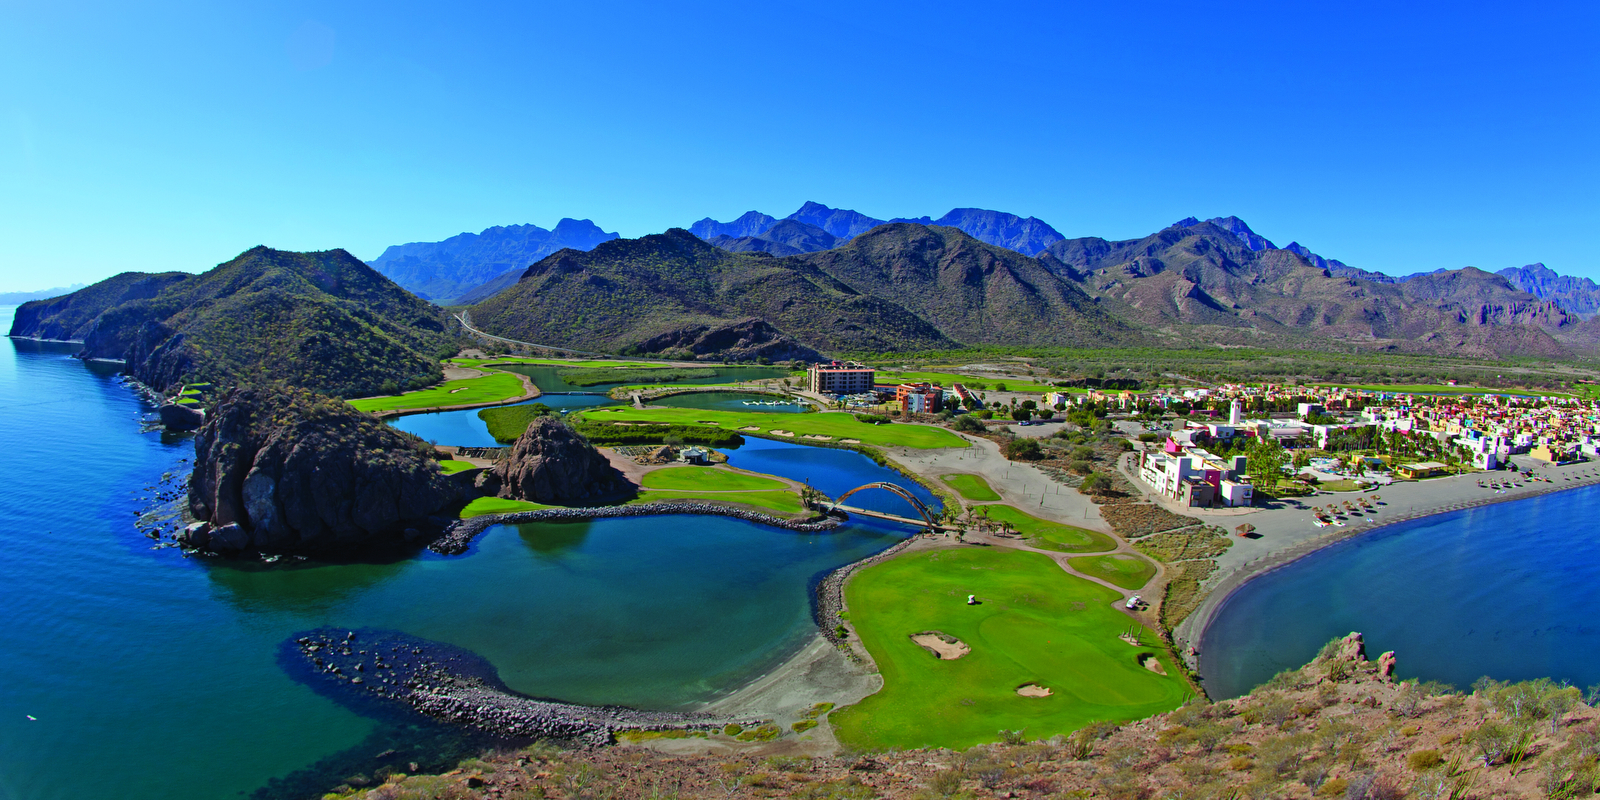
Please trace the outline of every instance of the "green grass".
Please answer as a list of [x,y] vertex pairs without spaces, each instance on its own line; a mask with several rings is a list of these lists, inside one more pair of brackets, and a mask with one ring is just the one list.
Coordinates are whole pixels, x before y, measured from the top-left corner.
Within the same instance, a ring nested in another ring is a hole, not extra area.
[[456,460],[441,460],[438,463],[445,474],[451,474],[465,470],[477,468],[478,466],[466,461]]
[[453,365],[470,368],[479,368],[484,366],[519,365],[580,367],[645,367],[660,366],[662,364],[631,361],[617,361],[595,360],[587,361],[507,357],[477,358],[452,358],[447,360]]
[[[1189,691],[1165,652],[1156,648],[1134,648],[1116,638],[1131,623],[1111,605],[1120,598],[1116,592],[1070,575],[1042,554],[987,548],[965,548],[910,554],[864,569],[849,583],[846,594],[858,635],[877,663],[886,686],[854,707],[833,711],[829,719],[842,744],[867,749],[931,747],[963,748],[997,740],[999,729],[1025,729],[1029,740],[1068,733],[1094,721],[1138,719],[1177,707]],[[972,647],[969,654],[957,660],[940,660],[909,640],[910,635],[931,629],[953,636]],[[1142,652],[1156,655],[1169,674],[1162,677],[1141,667],[1137,659]],[[1053,690],[1049,698],[1017,696],[1015,689],[1030,682]],[[967,594],[977,594],[981,605],[966,606]]]
[[[884,384],[914,382],[938,383],[947,388],[958,382],[974,391],[999,391],[998,384],[1005,384],[1007,392],[1026,392],[1041,393],[1053,391],[1083,392],[1085,389],[1067,389],[1020,379],[1015,380],[1001,379],[990,376],[975,376],[952,373],[915,371],[902,372],[880,371],[875,374],[875,381]],[[986,388],[977,388],[980,383]]]
[[460,518],[464,519],[491,514],[511,513],[548,508],[552,506],[525,501],[507,499],[492,497],[481,497],[470,502],[460,513]]
[[702,421],[716,422],[724,430],[736,431],[747,426],[755,426],[759,432],[768,433],[774,430],[787,430],[797,435],[792,440],[798,443],[808,443],[804,436],[810,434],[829,436],[836,440],[850,438],[870,445],[903,446],[922,449],[969,446],[967,442],[946,429],[930,426],[897,423],[882,425],[874,425],[858,421],[853,414],[842,412],[829,412],[810,414],[782,414],[670,408],[654,409],[609,408],[585,411],[584,418],[594,421],[637,421],[692,424]]
[[711,492],[657,490],[647,489],[639,494],[631,503],[642,503],[664,501],[703,500],[742,504],[787,514],[799,514],[803,510],[797,494],[786,490]]
[[1097,578],[1129,590],[1142,588],[1154,576],[1156,569],[1154,565],[1140,556],[1129,554],[1113,554],[1098,556],[1082,556],[1069,559],[1069,564],[1080,573]]
[[984,478],[974,475],[958,474],[944,475],[941,479],[965,499],[976,501],[993,501],[1001,499],[1000,495],[991,488]]
[[1077,553],[1090,553],[1114,550],[1117,546],[1114,540],[1103,533],[1044,520],[1027,514],[1009,505],[985,505],[978,508],[987,509],[989,519],[998,522],[1009,522],[1023,535],[1029,538],[1031,545],[1040,549]]
[[783,489],[785,484],[778,480],[721,469],[697,466],[685,466],[655,470],[644,475],[642,482],[645,488],[654,489],[708,492],[729,491],[755,491]]
[[414,409],[505,401],[521,396],[525,390],[519,376],[507,373],[495,373],[486,376],[445,382],[438,386],[395,396],[363,398],[347,401],[356,408],[365,412]]

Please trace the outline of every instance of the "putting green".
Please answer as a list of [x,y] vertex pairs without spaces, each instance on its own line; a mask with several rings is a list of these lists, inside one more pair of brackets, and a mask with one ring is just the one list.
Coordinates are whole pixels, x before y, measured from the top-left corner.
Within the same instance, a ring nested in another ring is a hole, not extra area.
[[643,503],[663,501],[682,501],[705,500],[747,505],[781,513],[796,514],[801,512],[802,508],[798,495],[785,490],[769,491],[746,491],[712,492],[647,490],[640,493],[631,503]]
[[470,462],[458,460],[442,460],[438,462],[442,471],[446,474],[450,474],[475,468],[477,467]]
[[[1189,691],[1163,649],[1133,647],[1116,638],[1130,626],[1130,619],[1113,608],[1118,593],[1069,575],[1043,554],[987,548],[960,548],[908,554],[860,571],[845,590],[853,624],[884,678],[885,688],[854,706],[832,712],[830,719],[841,742],[859,748],[965,747],[998,740],[998,730],[1024,729],[1029,740],[1068,733],[1094,721],[1136,719],[1177,708]],[[956,660],[940,660],[908,637],[932,629],[953,636],[970,646],[972,652]],[[1170,674],[1164,677],[1139,666],[1140,654],[1154,654]],[[1051,697],[1022,697],[1015,690],[1030,683],[1050,689]],[[982,604],[968,606],[967,595],[976,594]]]
[[1071,558],[1068,562],[1072,568],[1085,575],[1095,577],[1126,589],[1140,589],[1154,576],[1156,569],[1152,563],[1142,557],[1126,553],[1100,556],[1084,556]]
[[642,483],[645,488],[652,489],[708,492],[725,491],[754,491],[783,489],[785,485],[780,481],[764,477],[708,467],[694,466],[683,466],[650,471],[643,476]]
[[348,401],[353,407],[365,412],[439,407],[504,401],[522,396],[526,391],[519,376],[508,373],[494,373],[482,377],[447,381],[438,386],[395,396],[363,398]]
[[1010,522],[1018,532],[1029,538],[1029,545],[1040,549],[1076,553],[1089,553],[1110,551],[1116,549],[1116,542],[1105,534],[1037,518],[1008,505],[995,504],[975,507],[987,510],[987,517],[996,522]]
[[531,502],[493,497],[480,497],[472,501],[463,509],[459,515],[461,519],[467,519],[478,516],[493,514],[511,513],[549,508],[550,506]]
[[759,412],[742,412],[681,408],[605,408],[584,411],[585,418],[595,421],[655,422],[688,425],[714,423],[723,429],[737,431],[749,427],[770,435],[773,430],[785,430],[795,435],[790,440],[803,444],[815,442],[806,440],[807,435],[829,436],[828,441],[854,440],[871,445],[905,446],[922,449],[970,446],[967,442],[948,430],[934,426],[896,423],[877,425],[860,422],[853,414],[842,412],[783,414]]
[[956,490],[964,499],[976,501],[994,501],[1002,498],[981,476],[964,474],[943,475],[942,480]]

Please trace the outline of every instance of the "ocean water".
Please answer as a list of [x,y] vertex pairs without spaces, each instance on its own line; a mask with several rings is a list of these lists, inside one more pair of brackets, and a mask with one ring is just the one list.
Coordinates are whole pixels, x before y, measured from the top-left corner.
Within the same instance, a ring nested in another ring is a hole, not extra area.
[[1464,689],[1482,675],[1508,681],[1547,677],[1585,687],[1600,683],[1600,540],[1594,520],[1600,519],[1600,487],[1586,487],[1395,524],[1335,545],[1248,582],[1226,601],[1201,639],[1201,669],[1208,694],[1217,699],[1241,695],[1279,671],[1304,665],[1327,640],[1355,631],[1363,633],[1369,657],[1395,650],[1399,676],[1443,681]]
[[493,528],[463,557],[446,558],[424,552],[376,563],[263,564],[185,557],[176,549],[154,549],[134,523],[162,474],[187,470],[193,443],[187,438],[140,432],[139,421],[153,410],[116,378],[113,366],[71,360],[72,346],[8,340],[0,345],[0,446],[0,610],[0,800],[113,797],[129,800],[312,796],[349,774],[370,773],[382,751],[437,752],[460,737],[406,716],[344,706],[324,685],[301,683],[283,656],[285,642],[302,631],[323,626],[397,631],[469,650],[487,659],[505,683],[527,695],[670,709],[710,698],[777,663],[815,629],[809,618],[810,584],[824,572],[891,545],[910,529],[863,523],[823,535],[799,535],[719,517],[668,517]]

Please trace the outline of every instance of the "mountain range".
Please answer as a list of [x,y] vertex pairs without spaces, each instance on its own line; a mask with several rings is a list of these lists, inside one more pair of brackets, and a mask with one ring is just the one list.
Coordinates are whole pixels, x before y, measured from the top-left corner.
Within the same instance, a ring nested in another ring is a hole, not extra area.
[[12,292],[0,293],[0,305],[14,305],[33,300],[47,299],[68,294],[84,287],[86,284],[79,283],[66,287],[59,287],[45,290]]
[[9,334],[13,336],[82,341],[82,357],[125,361],[127,373],[159,391],[169,392],[189,382],[250,383],[285,383],[345,397],[385,393],[428,385],[443,378],[438,360],[457,351],[454,322],[440,309],[406,291],[343,250],[299,254],[257,246],[205,273],[124,273],[62,297],[19,305]]
[[416,242],[388,247],[370,266],[420,297],[445,305],[476,302],[509,285],[531,264],[563,248],[587,250],[603,242],[618,238],[618,234],[605,232],[589,220],[562,218],[551,231],[532,225],[495,226],[478,233],[463,233],[439,242]]

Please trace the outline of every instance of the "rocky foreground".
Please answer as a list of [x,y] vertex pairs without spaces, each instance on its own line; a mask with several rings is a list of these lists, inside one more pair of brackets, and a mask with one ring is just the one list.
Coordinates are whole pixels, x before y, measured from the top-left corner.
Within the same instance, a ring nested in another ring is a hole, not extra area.
[[[1278,676],[1248,696],[1220,703],[1194,702],[1174,712],[1119,726],[1103,722],[1049,741],[1027,741],[1025,732],[998,732],[1001,742],[960,752],[930,749],[806,758],[794,736],[758,746],[707,740],[716,755],[674,755],[641,746],[565,751],[544,744],[486,754],[442,775],[355,774],[332,795],[388,800],[404,798],[1061,798],[1345,798],[1349,799],[1591,797],[1600,783],[1600,715],[1576,689],[1542,681],[1509,684],[1482,681],[1467,695],[1439,686],[1395,681],[1393,657],[1367,662],[1359,633],[1333,642],[1307,667]],[[674,750],[697,741],[671,738]]]

